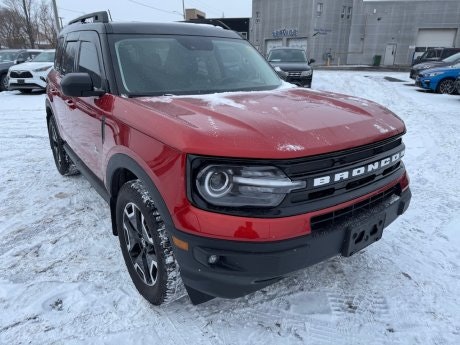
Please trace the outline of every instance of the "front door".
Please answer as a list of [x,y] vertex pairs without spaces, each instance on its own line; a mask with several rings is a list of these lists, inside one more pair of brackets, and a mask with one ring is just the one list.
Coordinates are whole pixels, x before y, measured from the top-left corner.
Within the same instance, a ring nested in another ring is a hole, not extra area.
[[384,61],[384,65],[389,66],[395,65],[394,64],[396,52],[396,44],[390,43],[392,44],[387,44],[385,51]]

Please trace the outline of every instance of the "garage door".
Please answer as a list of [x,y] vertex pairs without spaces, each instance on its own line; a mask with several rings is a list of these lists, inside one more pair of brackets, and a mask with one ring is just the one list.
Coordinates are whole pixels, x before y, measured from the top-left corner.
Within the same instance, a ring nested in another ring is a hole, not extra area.
[[307,39],[305,38],[290,38],[292,39],[288,39],[288,46],[290,47],[299,48],[303,48],[306,52],[307,50]]
[[267,56],[270,51],[271,50],[278,47],[282,47],[282,40],[266,40],[265,44],[265,48],[266,54]]
[[454,47],[455,38],[457,33],[457,29],[420,29],[417,36],[416,47]]

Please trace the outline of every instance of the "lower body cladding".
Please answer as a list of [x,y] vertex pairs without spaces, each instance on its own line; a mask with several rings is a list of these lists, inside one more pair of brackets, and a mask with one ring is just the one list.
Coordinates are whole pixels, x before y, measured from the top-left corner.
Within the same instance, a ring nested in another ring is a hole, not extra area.
[[197,304],[205,302],[215,297],[230,298],[237,298],[256,291],[278,281],[291,273],[338,255],[348,257],[380,239],[384,228],[407,210],[412,195],[408,187],[404,192],[393,187],[390,191],[383,193],[377,201],[371,198],[366,207],[356,210],[344,210],[341,216],[325,223],[326,225],[308,235],[282,241],[257,243],[229,241],[214,239],[187,234],[176,229],[172,229],[173,243],[178,240],[189,243],[186,249],[175,248],[175,255],[180,267],[183,282],[193,303]]

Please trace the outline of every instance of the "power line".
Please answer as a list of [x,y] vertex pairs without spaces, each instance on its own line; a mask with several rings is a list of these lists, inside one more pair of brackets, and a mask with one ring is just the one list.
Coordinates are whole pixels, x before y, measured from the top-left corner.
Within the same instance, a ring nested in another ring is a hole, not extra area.
[[159,11],[165,13],[178,15],[183,16],[183,14],[177,11],[169,11],[165,10],[149,5],[143,3],[138,1],[132,0],[128,0],[128,1],[136,4],[142,6]]

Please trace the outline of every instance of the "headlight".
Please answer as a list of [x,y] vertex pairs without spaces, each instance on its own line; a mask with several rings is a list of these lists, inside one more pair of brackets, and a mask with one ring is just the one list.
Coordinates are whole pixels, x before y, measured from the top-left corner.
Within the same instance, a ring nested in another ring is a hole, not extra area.
[[284,72],[279,66],[275,66],[277,67],[274,67],[274,70],[277,72]]
[[33,70],[35,72],[43,72],[51,68],[53,66],[47,66]]
[[431,73],[425,74],[429,77],[434,77],[442,74],[445,72],[432,72],[434,73]]
[[216,206],[239,207],[249,206],[264,207],[274,207],[279,205],[287,194],[296,189],[305,188],[306,184],[305,181],[293,181],[286,176],[280,169],[270,166],[254,166],[234,165],[213,164],[202,167],[196,175],[195,185],[198,193],[208,203]]
[[312,70],[306,70],[308,71],[303,71],[301,72],[301,76],[303,76],[303,77],[312,75]]

